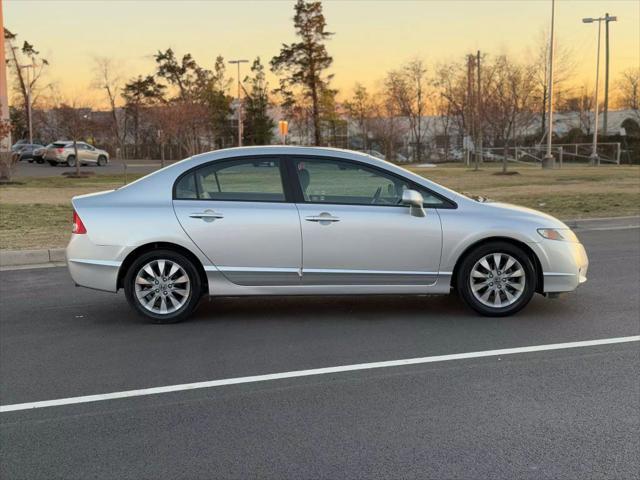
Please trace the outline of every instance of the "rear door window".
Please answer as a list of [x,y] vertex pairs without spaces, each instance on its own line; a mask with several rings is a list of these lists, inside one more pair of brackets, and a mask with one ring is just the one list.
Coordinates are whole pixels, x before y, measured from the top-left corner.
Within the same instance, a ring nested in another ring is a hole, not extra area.
[[211,163],[195,170],[182,177],[176,184],[175,193],[175,199],[189,199],[235,201],[252,201],[285,202],[285,197],[280,168],[280,160],[269,158],[263,159],[255,158],[224,161]]

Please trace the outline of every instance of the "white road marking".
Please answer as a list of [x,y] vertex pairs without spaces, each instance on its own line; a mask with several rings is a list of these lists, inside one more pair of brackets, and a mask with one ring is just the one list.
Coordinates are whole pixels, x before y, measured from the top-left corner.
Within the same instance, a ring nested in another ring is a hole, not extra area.
[[632,336],[563,343],[521,347],[444,355],[368,363],[339,366],[242,377],[149,388],[75,397],[0,406],[0,413],[75,404],[161,394],[175,392],[240,384],[337,373],[431,363],[476,358],[488,357],[555,350],[587,347],[640,341],[640,335]]

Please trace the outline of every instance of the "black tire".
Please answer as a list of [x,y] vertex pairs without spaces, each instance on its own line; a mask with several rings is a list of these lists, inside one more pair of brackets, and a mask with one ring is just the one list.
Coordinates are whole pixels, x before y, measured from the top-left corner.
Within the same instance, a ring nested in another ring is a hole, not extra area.
[[107,163],[107,159],[104,155],[100,155],[102,156],[99,156],[97,161],[97,165],[101,167],[106,165]]
[[41,159],[37,159],[36,162],[38,164],[44,164],[44,160],[40,158]]
[[[126,273],[124,280],[124,289],[127,300],[134,310],[143,316],[152,323],[161,324],[177,323],[183,321],[189,317],[198,304],[202,294],[202,285],[201,278],[196,267],[191,260],[179,253],[169,250],[156,250],[143,254],[135,260]],[[135,285],[136,278],[141,269],[151,261],[161,259],[168,260],[177,264],[183,268],[189,279],[190,284],[190,288],[187,300],[179,309],[171,313],[161,314],[154,313],[143,306],[138,299],[136,294]]]
[[66,160],[66,162],[67,166],[71,167],[75,167],[76,165],[76,159],[74,155],[69,155]]
[[[465,256],[457,272],[456,285],[457,290],[467,304],[477,312],[484,316],[499,317],[512,315],[519,311],[528,304],[536,290],[537,277],[535,268],[529,255],[522,249],[508,242],[496,241],[479,246]],[[519,262],[524,272],[524,288],[519,298],[513,303],[504,307],[492,307],[484,304],[473,294],[471,275],[474,266],[484,257],[495,253],[508,254]]]
[[49,161],[47,162],[51,165],[49,166],[55,167],[59,164],[58,163],[54,161]]

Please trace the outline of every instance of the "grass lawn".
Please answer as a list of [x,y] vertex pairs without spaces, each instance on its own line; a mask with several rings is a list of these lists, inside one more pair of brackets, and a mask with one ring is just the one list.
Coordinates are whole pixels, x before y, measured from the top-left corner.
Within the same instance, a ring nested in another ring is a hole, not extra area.
[[[459,165],[447,164],[432,168],[409,167],[411,170],[427,178],[457,191],[526,206],[549,213],[563,219],[632,215],[640,215],[640,166],[604,166],[598,167],[578,166],[566,166],[562,169],[550,171],[524,165],[509,166],[510,171],[519,172],[513,175],[495,175],[501,170],[499,165],[484,166],[477,172]],[[20,184],[0,186],[0,249],[20,249],[64,246],[68,240],[71,228],[71,210],[70,199],[75,195],[116,188],[124,184],[124,175],[113,175],[79,179],[71,179],[60,176],[19,179]],[[128,180],[132,182],[137,176],[128,174]]]

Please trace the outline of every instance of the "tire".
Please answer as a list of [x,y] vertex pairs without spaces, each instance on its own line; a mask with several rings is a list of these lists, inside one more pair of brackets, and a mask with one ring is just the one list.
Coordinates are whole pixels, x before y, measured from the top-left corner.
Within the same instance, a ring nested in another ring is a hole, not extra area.
[[37,159],[36,162],[38,164],[43,164],[45,163],[43,159]]
[[71,167],[75,167],[76,165],[76,159],[74,155],[69,155],[67,158],[66,162],[67,166]]
[[[510,243],[496,241],[479,246],[466,255],[461,264],[457,273],[456,288],[466,303],[477,312],[484,316],[501,317],[515,314],[528,304],[536,290],[536,270],[528,254],[520,248]],[[499,263],[496,269],[496,257]]]
[[[125,276],[124,283],[125,295],[131,307],[152,323],[163,324],[180,322],[188,318],[196,307],[201,297],[202,291],[202,284],[200,276],[193,262],[182,254],[169,250],[158,250],[146,253],[137,258],[129,268]],[[175,264],[179,269],[171,277],[167,276],[173,268]],[[176,282],[186,276],[188,281]],[[164,272],[160,272],[160,268],[164,262]],[[168,313],[162,313],[163,304]]]
[[47,162],[51,165],[49,166],[55,167],[59,164],[58,163],[54,161],[49,161]]
[[106,165],[107,163],[107,158],[104,156],[102,155],[98,157],[97,161],[97,165],[101,167]]

